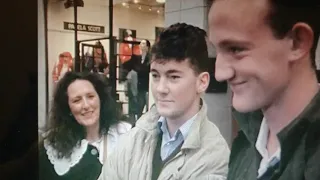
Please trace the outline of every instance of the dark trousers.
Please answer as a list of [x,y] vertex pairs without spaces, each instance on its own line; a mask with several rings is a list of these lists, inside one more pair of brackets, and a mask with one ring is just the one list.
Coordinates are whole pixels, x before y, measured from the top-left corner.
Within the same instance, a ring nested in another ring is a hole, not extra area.
[[143,110],[144,108],[147,104],[147,92],[145,91],[139,91],[137,96],[137,100],[138,104],[137,111],[138,118],[140,118],[143,113]]
[[132,124],[136,124],[135,123],[138,117],[138,109],[139,103],[138,105],[138,100],[137,96],[130,95],[128,96],[129,100],[128,98],[129,108],[129,115],[130,121]]

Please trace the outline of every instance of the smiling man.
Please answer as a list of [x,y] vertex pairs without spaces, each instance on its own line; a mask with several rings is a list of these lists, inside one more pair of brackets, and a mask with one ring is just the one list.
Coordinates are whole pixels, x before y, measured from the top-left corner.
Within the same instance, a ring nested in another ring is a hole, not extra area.
[[234,117],[238,122],[241,129],[233,143],[230,158],[228,180],[252,180],[256,179],[267,180],[320,180],[320,94],[315,71],[315,53],[320,31],[320,1],[305,0],[214,0],[209,15],[209,38],[216,48],[217,55],[215,76],[218,81],[227,81],[233,93],[232,102],[234,109]]
[[155,101],[155,105],[144,115],[138,120],[135,128],[124,136],[115,153],[109,157],[101,177],[106,180],[165,180],[174,179],[185,180],[190,179],[205,180],[222,180],[226,179],[228,169],[229,149],[226,142],[215,125],[207,119],[207,107],[205,102],[201,97],[207,88],[209,83],[208,65],[208,54],[205,31],[196,27],[182,23],[178,23],[171,26],[161,33],[159,40],[152,48],[151,55],[152,55],[151,68],[152,77],[151,82],[151,88]]

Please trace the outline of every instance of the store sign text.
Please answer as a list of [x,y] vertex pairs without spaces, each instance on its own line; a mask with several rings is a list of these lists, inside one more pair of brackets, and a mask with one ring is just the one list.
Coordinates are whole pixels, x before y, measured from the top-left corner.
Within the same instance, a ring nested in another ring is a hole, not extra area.
[[[77,26],[77,30],[80,31],[90,32],[97,33],[105,33],[105,27],[101,26],[94,25],[82,24],[78,23]],[[64,29],[67,30],[74,30],[75,28],[74,23],[68,22],[64,22]]]

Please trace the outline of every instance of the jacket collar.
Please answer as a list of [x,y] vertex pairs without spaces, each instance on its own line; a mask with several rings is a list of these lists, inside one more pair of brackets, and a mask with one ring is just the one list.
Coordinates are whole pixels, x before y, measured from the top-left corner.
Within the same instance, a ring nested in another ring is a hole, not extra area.
[[203,123],[207,118],[207,106],[204,100],[202,98],[201,105],[202,105],[198,114],[196,118],[191,126],[188,137],[186,139],[181,149],[195,149],[200,148],[201,144],[201,138],[200,134],[201,126]]
[[[200,138],[200,130],[202,122],[207,118],[207,106],[204,100],[202,98],[201,101],[201,107],[196,118],[190,128],[189,134],[188,135],[181,149],[190,149],[199,148],[201,144]],[[142,116],[137,122],[136,127],[144,130],[153,135],[157,136],[158,132],[158,121],[160,117],[160,116],[156,109],[155,104],[153,104],[149,112]]]
[[[301,143],[301,139],[304,138],[304,134],[307,134],[314,131],[317,129],[316,131],[318,131],[320,119],[320,91],[318,91],[318,92],[308,105],[299,116],[295,118],[292,122],[278,133],[278,139],[279,139],[282,150],[281,157],[283,163],[286,164],[289,160],[292,155],[294,149]],[[314,136],[313,139],[315,139]]]
[[232,107],[232,111],[234,119],[237,121],[240,129],[245,135],[247,137],[248,141],[254,145],[259,133],[259,131],[263,117],[263,114],[261,110],[245,113],[241,113],[237,111]]

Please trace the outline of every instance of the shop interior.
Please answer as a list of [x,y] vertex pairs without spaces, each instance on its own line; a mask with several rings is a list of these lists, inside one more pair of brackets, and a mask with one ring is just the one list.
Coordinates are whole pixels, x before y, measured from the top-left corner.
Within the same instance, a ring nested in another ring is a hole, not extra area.
[[[150,41],[151,45],[155,42],[158,35],[164,27],[164,14],[165,0],[90,0],[86,1],[82,0],[53,0],[48,2],[47,9],[47,44],[48,48],[47,57],[48,81],[47,90],[47,108],[50,109],[52,94],[56,84],[63,75],[64,72],[71,71],[81,72],[86,70],[93,71],[106,75],[109,80],[113,95],[115,96],[122,110],[124,115],[128,115],[128,99],[126,92],[125,80],[122,75],[124,72],[122,68],[122,64],[130,60],[132,54],[140,55],[141,51],[139,45],[142,39]],[[107,69],[96,67],[89,63],[90,59],[100,63],[100,67],[107,66]],[[148,105],[152,99],[147,98],[147,102],[143,112],[148,111]]]

